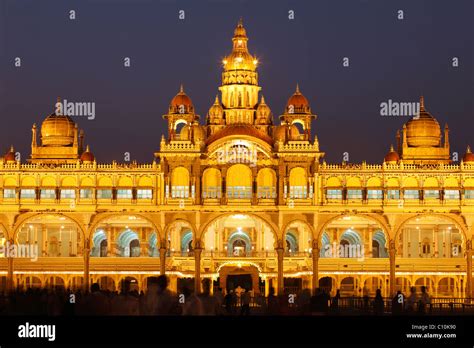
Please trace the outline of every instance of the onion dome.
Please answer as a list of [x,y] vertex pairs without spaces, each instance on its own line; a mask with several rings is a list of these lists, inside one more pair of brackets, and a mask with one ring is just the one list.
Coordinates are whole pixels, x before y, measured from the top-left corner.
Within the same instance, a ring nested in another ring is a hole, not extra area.
[[74,136],[76,128],[76,124],[69,116],[63,115],[63,113],[58,110],[61,102],[59,96],[56,106],[56,112],[46,117],[41,126],[41,141],[43,146],[69,146],[73,145],[74,141]]
[[184,91],[183,85],[181,85],[180,90],[176,96],[172,99],[169,108],[169,113],[171,114],[176,113],[180,113],[184,114],[189,113],[193,113],[194,111],[194,107],[191,99]]
[[291,114],[292,113],[309,113],[311,112],[310,108],[309,103],[306,97],[300,92],[298,84],[297,84],[295,93],[289,98],[286,107],[286,112]]
[[399,155],[394,149],[393,145],[391,145],[390,150],[387,154],[384,159],[384,163],[385,162],[389,164],[394,164],[398,163],[399,159]]
[[272,119],[272,115],[271,110],[267,104],[266,104],[263,96],[262,94],[261,100],[257,108],[256,113],[256,124],[271,124]]
[[273,131],[273,137],[275,141],[279,141],[284,142],[286,141],[286,130],[287,126],[285,125],[279,125],[281,126],[276,126]]
[[407,137],[407,142],[409,146],[416,147],[439,147],[441,142],[441,130],[438,122],[431,114],[426,111],[424,103],[424,97],[420,96],[420,110],[418,115],[406,123]]
[[240,19],[236,28],[234,31],[233,44],[233,50],[228,56],[223,59],[223,65],[225,71],[234,70],[244,70],[255,71],[258,63],[258,60],[249,53],[247,46],[248,38],[246,34],[246,31],[243,25],[242,19]]
[[463,157],[463,162],[466,163],[473,163],[474,165],[474,155],[471,151],[471,150],[470,146],[467,146],[466,152]]
[[8,163],[16,162],[15,153],[15,151],[13,145],[11,145],[10,150],[5,154],[4,159],[5,162]]
[[90,163],[94,162],[95,158],[95,157],[91,151],[90,152],[89,144],[88,146],[87,144],[86,149],[81,155],[80,160],[84,163]]
[[220,124],[224,114],[224,110],[221,104],[217,95],[214,103],[210,108],[208,112],[207,121],[208,119],[208,124]]

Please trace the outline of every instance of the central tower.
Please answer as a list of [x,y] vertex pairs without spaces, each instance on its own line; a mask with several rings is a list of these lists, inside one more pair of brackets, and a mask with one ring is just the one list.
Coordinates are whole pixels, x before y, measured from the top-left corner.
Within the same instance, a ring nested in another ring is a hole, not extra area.
[[261,88],[258,85],[258,75],[256,71],[258,62],[256,58],[249,53],[247,45],[248,39],[241,19],[236,27],[232,41],[233,43],[233,48],[231,53],[223,59],[222,86],[218,88],[221,92],[222,103],[224,110],[225,125],[238,124],[254,124],[256,106],[258,102],[258,94]]

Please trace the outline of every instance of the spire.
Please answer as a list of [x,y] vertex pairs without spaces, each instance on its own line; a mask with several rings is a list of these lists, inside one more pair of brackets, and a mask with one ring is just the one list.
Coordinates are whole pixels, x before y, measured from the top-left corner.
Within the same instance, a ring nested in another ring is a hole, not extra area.
[[265,104],[265,102],[263,94],[262,93],[260,104]]
[[390,147],[390,152],[394,152],[394,148],[392,143]]
[[424,96],[422,96],[424,95],[420,96],[420,112],[425,111]]
[[243,27],[243,19],[244,18],[240,17],[238,23],[238,27]]
[[218,96],[218,94],[216,94],[214,105],[219,105],[220,103]]
[[[61,105],[62,105],[61,101],[61,97],[59,95],[57,98],[57,101],[55,105],[55,114],[57,115],[61,115],[63,114]],[[58,105],[59,103],[59,107]]]
[[14,147],[15,146],[11,145],[10,150],[10,152],[14,153],[15,151],[14,152]]
[[297,82],[296,87],[296,92],[294,93],[298,94],[302,94],[300,92],[299,85]]
[[466,153],[468,154],[472,153],[471,150],[470,146],[468,144],[467,146]]
[[184,88],[182,82],[180,85],[180,92],[178,93],[183,94],[184,94]]
[[90,148],[88,144],[86,147],[85,153],[86,152],[90,152]]

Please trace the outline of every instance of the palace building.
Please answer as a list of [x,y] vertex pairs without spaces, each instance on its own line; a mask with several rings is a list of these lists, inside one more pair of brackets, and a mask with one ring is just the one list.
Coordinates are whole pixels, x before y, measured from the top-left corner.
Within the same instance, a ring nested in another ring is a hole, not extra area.
[[[125,279],[134,289],[145,290],[148,277],[165,274],[169,277],[171,289],[178,292],[185,286],[198,290],[204,277],[213,280],[214,286],[230,289],[240,286],[261,294],[273,287],[279,293],[319,288],[334,292],[339,288],[343,295],[360,294],[359,289],[366,287],[372,295],[380,287],[384,296],[390,296],[397,290],[408,292],[408,287],[425,285],[433,297],[472,297],[472,239],[474,231],[474,155],[469,148],[459,162],[453,163],[450,154],[448,126],[441,127],[422,97],[418,114],[393,135],[397,143],[378,164],[326,163],[314,130],[316,115],[308,100],[297,86],[276,124],[270,106],[266,104],[259,82],[258,59],[249,52],[246,30],[240,20],[234,32],[231,51],[222,61],[222,84],[205,118],[201,120],[184,88],[173,97],[163,119],[169,126],[151,163],[98,163],[77,125],[71,117],[54,113],[44,118],[40,128],[32,126],[31,155],[25,164],[18,161],[13,146],[0,160],[0,250],[0,289],[61,286],[77,289],[98,282],[103,289],[118,290]],[[19,255],[20,251],[37,249],[37,260]],[[18,255],[9,251],[15,245]]]

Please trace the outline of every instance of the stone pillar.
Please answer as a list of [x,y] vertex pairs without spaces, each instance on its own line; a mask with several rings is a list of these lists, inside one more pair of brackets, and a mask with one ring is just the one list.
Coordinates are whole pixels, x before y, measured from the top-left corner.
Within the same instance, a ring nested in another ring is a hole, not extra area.
[[394,296],[395,291],[396,275],[395,273],[396,269],[396,264],[395,260],[396,256],[396,252],[395,241],[391,240],[389,244],[389,251],[390,271],[390,275],[389,282],[390,292],[389,297]]
[[166,245],[166,240],[163,240],[161,243],[160,250],[159,248],[160,254],[160,275],[165,275],[166,271],[166,255],[167,249],[165,245]]
[[194,251],[195,261],[195,294],[197,294],[201,293],[201,257],[202,249],[198,243],[194,244],[196,245],[193,251]]
[[278,271],[277,292],[278,296],[283,294],[284,285],[283,266],[284,253],[284,249],[280,244],[280,246],[276,248],[277,256],[278,260],[277,265],[278,263]]
[[468,298],[472,298],[472,268],[472,241],[468,240],[466,244],[466,270],[467,274],[466,281],[466,295],[464,295]]
[[41,225],[42,239],[42,246],[41,244],[42,250],[42,256],[47,256],[47,230],[45,225],[43,224]]
[[319,271],[318,262],[319,264],[320,251],[317,239],[313,239],[312,246],[312,290],[313,294],[316,294],[316,290],[319,286]]
[[90,288],[90,283],[89,279],[90,277],[90,239],[86,239],[85,241],[85,245],[83,254],[84,260],[84,276],[83,274],[84,280],[84,290],[87,294],[88,293]]
[[[10,292],[14,290],[14,261],[13,257],[8,257],[7,262],[7,285],[6,283],[7,288],[7,292]],[[13,245],[14,241],[12,238],[9,242],[10,245]]]
[[265,297],[268,297],[269,293],[270,285],[270,278],[268,277],[266,277],[265,282]]

